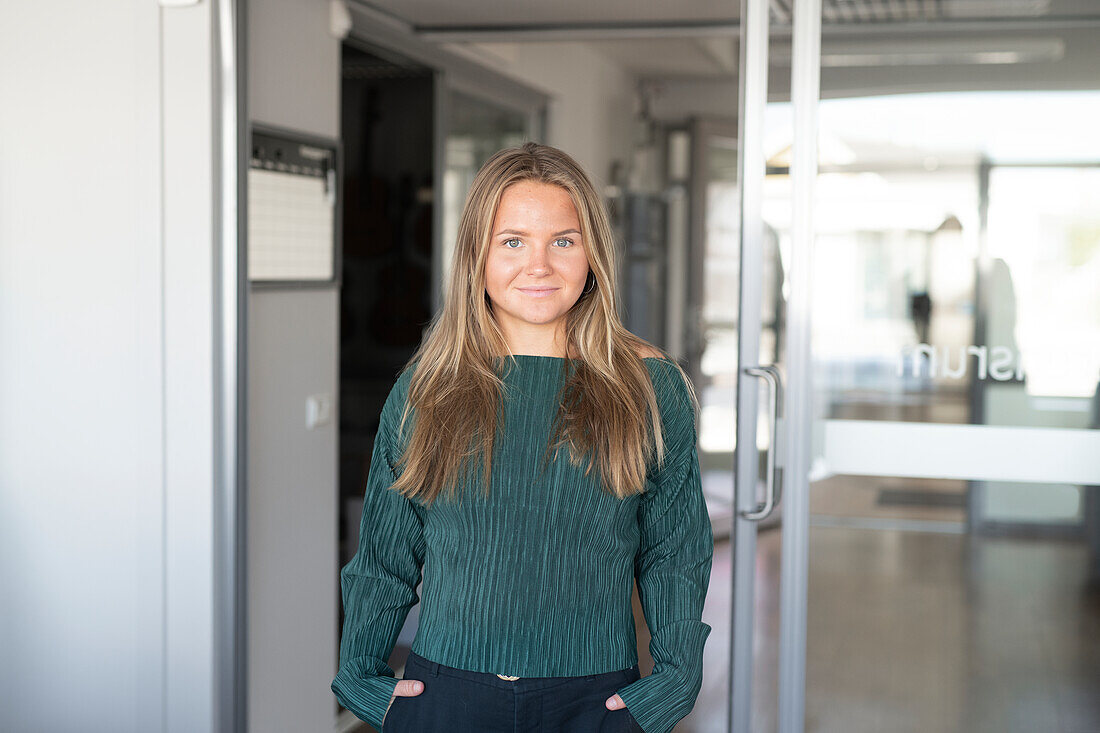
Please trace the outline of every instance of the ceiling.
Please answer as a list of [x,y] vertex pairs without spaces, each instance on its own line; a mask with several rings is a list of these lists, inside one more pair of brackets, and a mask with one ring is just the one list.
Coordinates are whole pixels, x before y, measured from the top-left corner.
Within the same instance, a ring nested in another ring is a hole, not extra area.
[[[886,90],[1052,88],[1095,88],[1100,59],[1100,0],[822,0],[822,96],[882,92]],[[676,91],[702,99],[713,95],[714,84],[727,86],[737,75],[740,0],[539,0],[347,0],[390,21],[419,38],[503,69],[525,44],[576,43],[609,60],[635,79],[676,84]],[[781,97],[789,74],[792,0],[769,0],[771,36],[768,62],[778,69],[768,95]]]
[[[634,26],[649,24],[683,25],[737,23],[740,5],[739,0],[655,0],[648,2],[633,0],[553,0],[462,0],[355,0],[356,4],[372,7],[423,31],[429,30],[550,28],[587,25]],[[888,23],[971,19],[1056,18],[1100,15],[1100,4],[1095,0],[821,0],[824,25],[836,23]],[[789,23],[793,0],[769,0],[772,23]]]

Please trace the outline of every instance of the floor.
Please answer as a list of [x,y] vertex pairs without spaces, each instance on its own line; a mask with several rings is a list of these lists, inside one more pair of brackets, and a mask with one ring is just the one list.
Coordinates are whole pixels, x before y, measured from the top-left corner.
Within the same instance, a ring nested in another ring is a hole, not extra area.
[[[1100,582],[1081,542],[979,538],[953,533],[812,526],[808,613],[806,733],[916,732],[927,733],[962,731],[1100,733]],[[692,714],[675,729],[680,733],[725,732],[728,686],[730,555],[728,542],[720,542],[716,550],[705,620],[715,628],[707,643],[705,684]],[[777,598],[781,529],[761,531],[758,541],[754,710],[754,731],[775,731],[778,612]]]

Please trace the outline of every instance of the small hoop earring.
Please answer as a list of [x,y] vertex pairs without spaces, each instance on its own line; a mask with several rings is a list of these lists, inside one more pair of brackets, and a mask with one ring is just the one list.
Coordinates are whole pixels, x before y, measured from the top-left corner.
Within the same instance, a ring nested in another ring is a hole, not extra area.
[[588,281],[582,295],[586,295],[594,290],[596,282],[595,278],[589,273]]

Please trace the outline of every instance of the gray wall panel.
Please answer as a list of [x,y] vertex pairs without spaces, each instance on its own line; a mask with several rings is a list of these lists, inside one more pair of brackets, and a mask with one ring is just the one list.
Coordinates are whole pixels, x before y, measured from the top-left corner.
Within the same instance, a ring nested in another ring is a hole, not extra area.
[[249,0],[249,99],[251,119],[257,122],[334,139],[339,133],[340,44],[329,32],[329,0]]
[[336,535],[337,429],[335,409],[331,421],[312,430],[306,429],[306,400],[309,395],[328,394],[334,406],[337,386],[337,290],[271,291],[252,295],[249,329],[250,448],[249,482],[250,714],[251,731],[326,731],[332,728],[336,702],[329,688],[336,664]]
[[[330,286],[318,288],[253,290],[249,295],[248,528],[249,730],[266,733],[331,731],[335,725],[336,701],[328,688],[337,666],[337,379],[339,290]],[[252,122],[335,140],[339,131],[340,41],[329,33],[328,0],[251,0],[249,7],[249,103]],[[333,411],[329,423],[314,430],[306,430],[306,397],[327,394]]]

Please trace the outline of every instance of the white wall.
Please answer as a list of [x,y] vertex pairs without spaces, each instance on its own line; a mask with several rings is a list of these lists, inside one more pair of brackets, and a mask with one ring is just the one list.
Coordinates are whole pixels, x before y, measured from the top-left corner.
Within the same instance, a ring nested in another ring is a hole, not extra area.
[[[329,685],[337,670],[338,559],[337,550],[338,327],[339,289],[329,287],[293,290],[253,290],[249,296],[248,528],[249,730],[259,733],[327,733],[334,729],[337,704]],[[253,122],[329,139],[339,136],[340,42],[329,33],[329,0],[249,0],[249,116]],[[306,399],[318,393],[330,396],[334,409],[332,421],[313,430],[306,430]]]
[[0,370],[0,731],[206,732],[214,728],[214,568],[212,534],[214,510],[212,347],[212,3],[168,11],[147,0],[111,0],[107,2],[3,3],[0,12]]
[[628,163],[633,141],[634,99],[634,80],[619,65],[581,44],[542,42],[473,44],[471,48],[496,69],[534,87],[550,96],[547,142],[566,151],[584,167],[599,188],[609,183],[612,160]]

